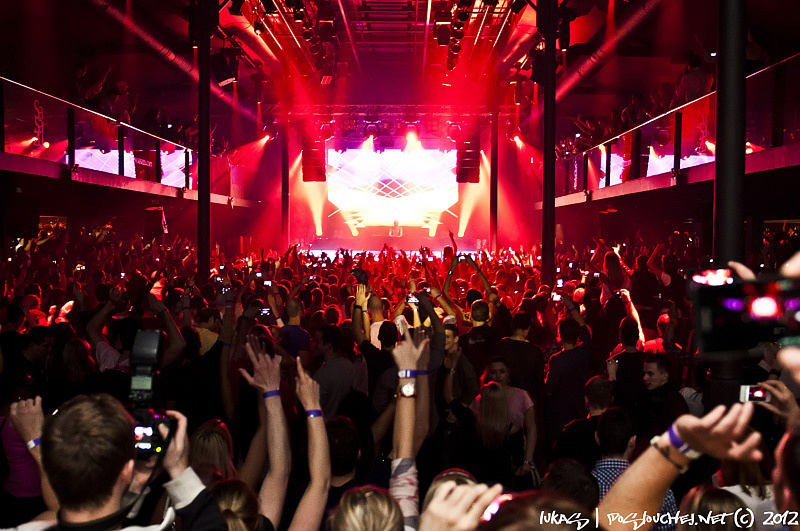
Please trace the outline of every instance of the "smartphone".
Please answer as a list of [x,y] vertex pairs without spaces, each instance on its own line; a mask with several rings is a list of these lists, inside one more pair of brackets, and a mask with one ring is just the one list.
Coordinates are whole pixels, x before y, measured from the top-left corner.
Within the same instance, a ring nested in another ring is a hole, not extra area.
[[569,262],[568,265],[569,268],[572,269],[574,264],[572,263],[574,262]]
[[560,278],[556,280],[556,288],[563,288],[564,284],[564,282],[563,278]]
[[257,271],[255,276],[258,278],[261,278],[263,275],[263,273],[259,271],[258,273]]
[[263,284],[267,287],[271,287],[273,283],[269,280],[265,280]]
[[432,256],[429,256],[427,259],[428,262],[432,262],[436,259]]
[[125,272],[122,272],[120,275],[120,277],[124,279],[126,275]]
[[762,387],[757,385],[741,385],[740,390],[739,401],[743,403],[746,402],[769,402],[771,398],[771,394]]
[[600,277],[600,273],[596,272],[593,275],[594,278],[597,279]]
[[231,288],[231,286],[223,286],[221,290],[222,293],[224,294],[230,292]]
[[263,307],[260,312],[262,316],[268,316],[272,313],[271,312],[269,307]]
[[561,273],[561,268],[559,267],[556,268],[556,273]]
[[695,307],[696,329],[699,333],[701,350],[706,353],[721,352],[742,352],[754,347],[761,341],[773,342],[783,338],[800,336],[800,279],[776,277],[768,278],[762,277],[753,281],[745,281],[734,278],[730,270],[713,269],[689,273],[687,289]]
[[551,295],[551,297],[552,301],[556,302],[560,302],[562,301],[562,297],[561,294],[554,292]]
[[[82,264],[77,264],[75,269],[78,271],[86,269],[84,268],[86,267]],[[124,277],[124,274],[123,275]]]
[[419,303],[419,299],[412,293],[409,293],[407,296],[406,301],[407,303],[411,303],[415,304]]
[[225,265],[223,264],[219,266],[220,271],[221,271],[225,269]]

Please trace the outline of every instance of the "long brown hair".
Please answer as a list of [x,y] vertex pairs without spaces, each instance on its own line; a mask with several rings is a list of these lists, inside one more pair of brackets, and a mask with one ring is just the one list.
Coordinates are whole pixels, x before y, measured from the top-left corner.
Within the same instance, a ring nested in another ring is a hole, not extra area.
[[482,385],[480,396],[480,414],[477,429],[484,447],[490,449],[498,448],[504,444],[508,436],[510,422],[509,417],[509,410],[508,397],[502,386],[494,380]]

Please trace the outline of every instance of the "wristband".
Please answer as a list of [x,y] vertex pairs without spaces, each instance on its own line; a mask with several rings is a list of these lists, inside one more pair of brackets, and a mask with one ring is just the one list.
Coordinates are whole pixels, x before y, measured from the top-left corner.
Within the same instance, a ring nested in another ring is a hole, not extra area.
[[263,398],[268,398],[275,397],[280,395],[280,389],[273,389],[275,390],[271,390],[263,392],[262,395]]
[[669,428],[667,433],[669,442],[675,448],[682,454],[692,460],[699,458],[703,454],[691,448],[688,444],[683,441],[674,429],[674,423]]
[[442,296],[441,292],[440,294],[434,297],[434,300],[437,300],[442,297]]
[[306,417],[309,418],[321,417],[323,412],[319,409],[311,409],[306,411]]
[[368,310],[362,310],[362,314],[367,314],[369,313]]
[[[668,446],[660,447],[657,444],[662,437],[657,435],[651,439],[650,444],[661,455],[678,470],[681,474],[685,473],[689,469],[688,465],[681,465],[674,460],[670,457],[669,452]],[[670,447],[673,444],[670,442]]]
[[40,445],[41,441],[41,437],[37,437],[27,442],[26,445],[28,450],[32,450],[36,447]]
[[418,376],[424,376],[429,374],[429,370],[422,370],[406,369],[398,371],[398,378],[415,378]]

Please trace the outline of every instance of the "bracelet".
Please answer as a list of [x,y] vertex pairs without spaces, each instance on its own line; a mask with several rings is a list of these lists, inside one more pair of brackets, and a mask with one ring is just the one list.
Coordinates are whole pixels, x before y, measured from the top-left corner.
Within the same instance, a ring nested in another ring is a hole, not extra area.
[[37,437],[27,442],[26,445],[28,450],[32,450],[36,447],[40,445],[41,441],[41,437]]
[[367,316],[369,312],[368,311],[368,310],[362,310],[362,314],[367,314]]
[[681,474],[685,473],[689,469],[688,465],[683,466],[673,460],[669,455],[669,451],[668,447],[659,447],[657,444],[661,437],[657,435],[652,438],[650,442],[651,447],[655,448],[658,452],[661,455],[677,469]]
[[262,397],[266,399],[266,398],[270,398],[273,397],[280,396],[280,389],[276,389],[272,390],[269,390],[262,393]]
[[398,371],[398,377],[402,379],[403,378],[415,378],[418,376],[425,376],[429,374],[429,370],[423,370],[406,369]]
[[319,409],[311,409],[306,411],[306,417],[310,419],[310,418],[321,417],[323,412]]
[[533,463],[532,461],[525,459],[527,460],[523,460],[523,465],[527,465],[531,468],[534,469],[535,467],[534,461]]
[[434,297],[434,300],[437,300],[442,297],[442,296],[441,292],[440,294]]
[[680,437],[675,430],[674,424],[671,424],[667,432],[669,443],[679,451],[683,455],[692,460],[699,458],[702,454],[700,452],[693,449],[685,442]]

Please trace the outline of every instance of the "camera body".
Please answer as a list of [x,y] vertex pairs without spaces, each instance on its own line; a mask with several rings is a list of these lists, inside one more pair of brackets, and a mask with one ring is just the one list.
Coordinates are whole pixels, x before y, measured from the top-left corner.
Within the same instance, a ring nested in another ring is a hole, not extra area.
[[800,279],[784,278],[762,278],[752,281],[735,280],[729,269],[694,271],[689,274],[689,293],[693,300],[696,328],[700,335],[701,347],[704,353],[745,351],[754,347],[761,341],[776,341],[781,338],[800,335]]
[[[135,422],[134,433],[136,450],[138,458],[146,458],[164,453],[177,426],[175,419],[150,408],[153,395],[153,383],[158,370],[160,341],[161,343],[162,330],[139,330],[136,335],[130,358],[131,376],[131,387],[128,401],[132,404],[131,414]],[[168,429],[167,437],[163,437],[159,429],[159,425],[165,425]]]

